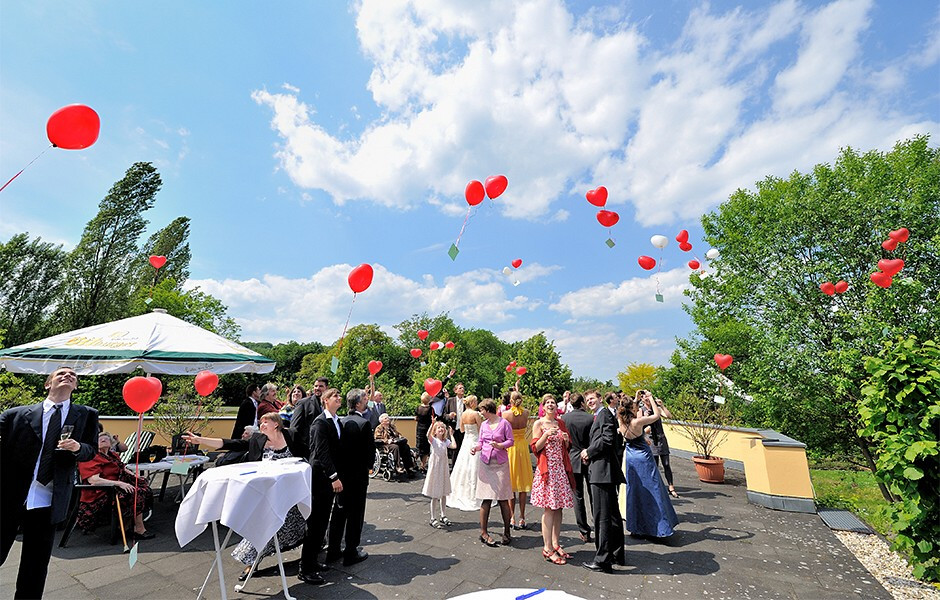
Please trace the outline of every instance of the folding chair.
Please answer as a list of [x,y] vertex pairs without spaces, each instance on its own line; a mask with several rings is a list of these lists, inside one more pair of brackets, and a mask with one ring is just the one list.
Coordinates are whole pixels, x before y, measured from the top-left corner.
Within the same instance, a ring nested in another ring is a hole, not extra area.
[[[135,431],[128,436],[124,443],[127,447],[127,450],[121,454],[121,461],[129,465],[135,463],[136,451],[137,432]],[[140,438],[140,451],[144,451],[151,446],[155,437],[154,432],[146,431],[142,431]]]

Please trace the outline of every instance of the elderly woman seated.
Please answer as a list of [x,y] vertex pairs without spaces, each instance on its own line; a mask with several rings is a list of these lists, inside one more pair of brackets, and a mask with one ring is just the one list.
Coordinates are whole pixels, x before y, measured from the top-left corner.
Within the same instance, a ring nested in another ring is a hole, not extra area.
[[[203,437],[189,432],[183,434],[183,439],[189,443],[203,445],[216,449],[222,448],[230,451],[245,452],[246,461],[275,460],[292,458],[292,439],[289,431],[285,429],[282,417],[276,412],[269,412],[260,417],[258,427],[260,431],[240,440]],[[282,551],[293,549],[302,543],[305,532],[306,521],[296,506],[290,508],[281,527],[277,533],[277,539]],[[232,556],[246,566],[238,580],[244,581],[250,573],[252,564],[258,565],[262,558],[275,554],[274,540],[269,541],[260,552],[247,540],[243,539],[234,549]]]
[[[103,430],[98,436],[98,452],[91,460],[78,463],[79,474],[83,483],[101,486],[112,486],[117,488],[115,499],[119,504],[125,523],[133,522],[133,534],[136,539],[151,539],[156,535],[146,530],[142,516],[153,503],[153,494],[146,480],[135,476],[130,468],[121,461],[119,455],[112,450],[113,435]],[[82,489],[76,524],[84,531],[91,532],[98,526],[109,522],[111,513],[110,509],[111,497],[105,489]],[[134,497],[136,488],[137,496],[136,507]]]
[[384,443],[384,449],[390,456],[392,461],[397,467],[398,473],[403,473],[406,471],[410,474],[414,474],[414,463],[407,439],[402,436],[395,427],[388,414],[384,413],[379,416],[379,423],[374,432],[374,439]]

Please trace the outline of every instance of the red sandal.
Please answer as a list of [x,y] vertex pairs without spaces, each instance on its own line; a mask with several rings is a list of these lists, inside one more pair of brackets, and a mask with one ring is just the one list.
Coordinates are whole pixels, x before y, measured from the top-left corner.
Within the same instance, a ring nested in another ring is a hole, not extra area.
[[566,560],[571,558],[571,555],[565,551],[564,550],[561,546],[559,546],[554,549],[557,554],[561,557]]
[[567,563],[566,559],[557,552],[553,552],[547,560],[557,565],[564,565]]
[[555,553],[548,550],[542,549],[542,554],[543,558],[547,561],[551,561],[551,556]]

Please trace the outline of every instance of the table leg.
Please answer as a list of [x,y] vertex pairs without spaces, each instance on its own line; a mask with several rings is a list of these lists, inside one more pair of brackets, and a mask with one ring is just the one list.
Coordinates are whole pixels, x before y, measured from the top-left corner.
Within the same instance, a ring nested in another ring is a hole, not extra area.
[[274,540],[275,548],[283,591],[286,600],[297,600],[289,594],[287,581],[286,579],[281,551],[277,535],[275,533]]
[[164,501],[165,492],[167,485],[168,479],[170,472],[167,470],[163,472],[163,479],[160,492],[159,499],[161,502]]
[[222,572],[221,551],[226,548],[233,531],[231,527],[223,540],[221,548],[219,547],[217,526],[217,522],[213,521],[212,525],[213,529],[214,544],[216,549],[216,560],[213,561],[209,571],[203,584],[199,591],[196,600],[200,600],[207,584],[214,570],[218,567],[219,571],[220,584],[222,593],[222,599],[227,600],[225,592],[224,577]]

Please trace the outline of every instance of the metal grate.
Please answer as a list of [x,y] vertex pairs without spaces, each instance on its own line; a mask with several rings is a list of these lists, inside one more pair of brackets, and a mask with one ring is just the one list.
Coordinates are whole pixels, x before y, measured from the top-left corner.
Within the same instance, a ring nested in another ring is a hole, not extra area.
[[870,534],[874,532],[868,526],[849,511],[838,509],[820,508],[816,511],[820,517],[830,529],[849,531],[860,533]]

